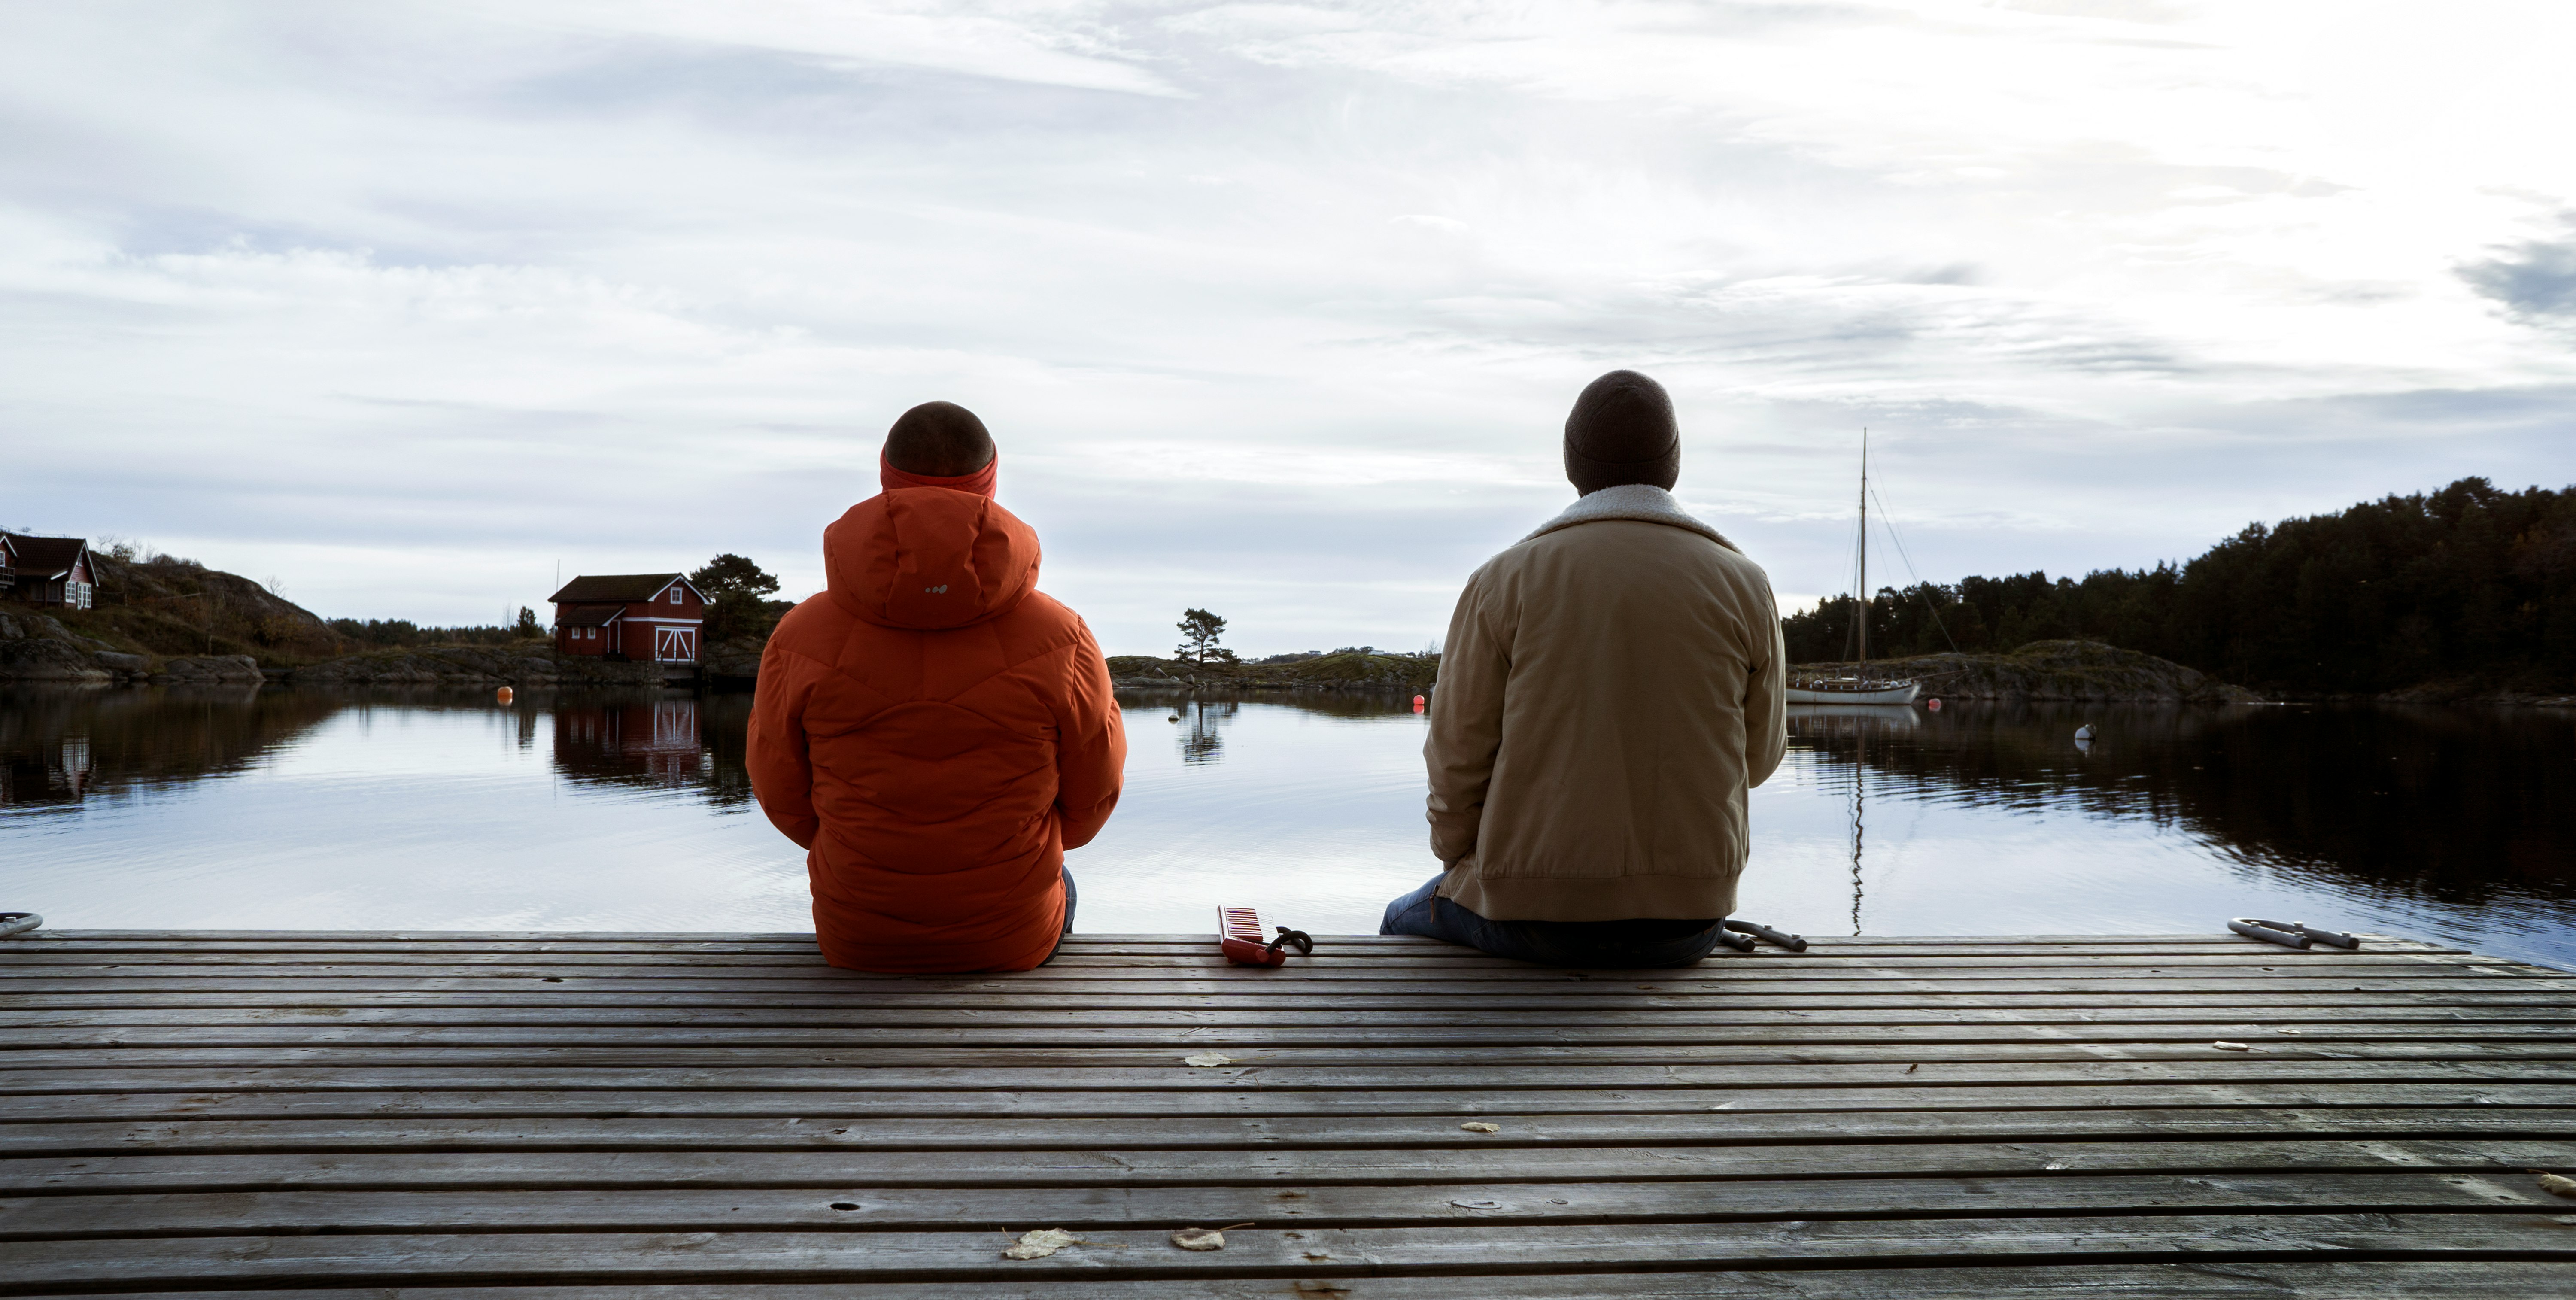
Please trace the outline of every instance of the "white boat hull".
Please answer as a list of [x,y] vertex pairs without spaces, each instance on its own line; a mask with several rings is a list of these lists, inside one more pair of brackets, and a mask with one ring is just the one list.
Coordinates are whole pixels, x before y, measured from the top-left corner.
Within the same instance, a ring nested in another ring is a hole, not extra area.
[[1843,689],[1822,689],[1794,686],[1787,688],[1787,702],[1794,704],[1887,705],[1907,705],[1913,703],[1919,694],[1919,683],[1903,682],[1865,688]]

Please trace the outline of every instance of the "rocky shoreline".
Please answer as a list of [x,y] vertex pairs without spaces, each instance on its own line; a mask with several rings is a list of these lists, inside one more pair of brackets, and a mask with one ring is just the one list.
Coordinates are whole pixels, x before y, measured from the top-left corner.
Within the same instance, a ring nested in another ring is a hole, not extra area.
[[1238,690],[1420,693],[1430,691],[1437,673],[1439,656],[1361,653],[1327,655],[1283,664],[1203,663],[1146,656],[1110,656],[1107,661],[1114,689],[1128,690],[1234,691]]
[[[662,665],[649,662],[612,662],[596,657],[564,655],[547,645],[508,647],[440,646],[371,651],[293,667],[265,667],[252,655],[157,656],[122,652],[107,642],[77,634],[51,615],[0,612],[0,682],[77,686],[152,685],[256,685],[264,683],[323,686],[661,686],[664,680]],[[751,637],[710,647],[704,666],[708,679],[748,681],[756,676],[762,641]]]
[[256,660],[246,655],[216,655],[155,657],[119,651],[113,644],[71,632],[58,618],[31,612],[0,613],[0,681],[69,685],[103,685],[147,681],[157,684],[256,684],[266,679]]
[[[369,651],[297,666],[264,666],[251,655],[144,655],[77,633],[51,615],[23,610],[0,612],[0,683],[99,686],[127,684],[368,686],[659,687],[665,683],[661,665],[562,654],[546,643],[511,646],[434,646]],[[1937,654],[1871,662],[1871,676],[1917,679],[1924,697],[1964,700],[2232,704],[2263,703],[2268,697],[2161,658],[2089,640],[2038,641],[2004,654]],[[1113,656],[1107,661],[1115,689],[1198,692],[1265,691],[1425,694],[1432,689],[1439,667],[1438,655],[1349,652],[1269,664],[1205,663],[1145,656]],[[2462,682],[2369,696],[2297,696],[2320,701],[2576,707],[2576,695],[2513,693]],[[745,636],[708,646],[701,679],[708,684],[746,686],[755,682],[766,637]],[[1854,664],[1797,664],[1795,672],[1818,676],[1849,675]]]
[[[620,662],[593,656],[566,655],[543,645],[514,647],[437,646],[363,653],[293,669],[282,676],[287,684],[344,686],[509,685],[516,687],[575,686],[661,686],[665,681],[663,664],[648,661]],[[739,638],[709,647],[702,663],[703,676],[710,681],[754,681],[764,638]]]

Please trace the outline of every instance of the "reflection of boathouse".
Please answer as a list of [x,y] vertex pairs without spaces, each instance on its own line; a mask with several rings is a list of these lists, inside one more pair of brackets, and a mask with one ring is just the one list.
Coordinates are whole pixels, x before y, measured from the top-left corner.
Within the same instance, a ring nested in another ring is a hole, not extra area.
[[701,734],[700,703],[692,697],[598,705],[560,704],[553,712],[554,764],[565,775],[616,782],[674,786],[697,782],[705,772],[706,756]]
[[46,738],[31,738],[28,743],[8,745],[0,751],[0,805],[79,802],[91,783],[93,768],[89,738],[85,733]]

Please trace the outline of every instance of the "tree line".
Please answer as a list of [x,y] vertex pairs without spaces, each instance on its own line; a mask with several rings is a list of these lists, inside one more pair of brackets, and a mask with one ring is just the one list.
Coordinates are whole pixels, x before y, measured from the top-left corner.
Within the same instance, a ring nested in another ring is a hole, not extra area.
[[[771,599],[781,583],[749,558],[724,552],[687,576],[707,600],[704,631],[710,644],[744,636],[765,637],[794,602]],[[511,623],[479,626],[422,626],[405,619],[331,619],[328,626],[353,643],[370,647],[410,647],[434,645],[505,645],[517,642],[544,642],[550,635],[546,621],[530,607],[522,606]]]
[[[2161,656],[2239,684],[2270,690],[2373,693],[2447,680],[2513,689],[2560,690],[2576,680],[2576,489],[2503,492],[2483,478],[2464,478],[2434,493],[2389,497],[2328,514],[2249,526],[2188,562],[2051,579],[2043,572],[1878,589],[1865,611],[1873,659],[1949,651],[1998,652],[2043,639],[2086,638]],[[1794,662],[1836,662],[1850,658],[1858,602],[1845,595],[1783,620]]]

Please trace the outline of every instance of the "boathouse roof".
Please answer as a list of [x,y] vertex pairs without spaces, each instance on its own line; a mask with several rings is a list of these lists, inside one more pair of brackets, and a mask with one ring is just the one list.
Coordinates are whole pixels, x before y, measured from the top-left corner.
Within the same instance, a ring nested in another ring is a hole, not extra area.
[[579,627],[604,626],[621,618],[625,612],[622,604],[598,604],[574,606],[560,610],[556,620],[558,626]]
[[68,573],[86,551],[85,538],[38,536],[10,532],[8,539],[14,565],[23,575],[42,578],[62,577]]
[[551,603],[638,602],[652,599],[675,581],[685,582],[684,575],[675,571],[655,574],[597,575],[577,576],[549,598]]

